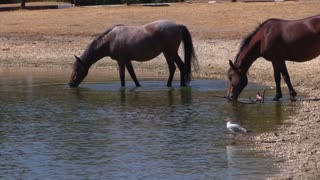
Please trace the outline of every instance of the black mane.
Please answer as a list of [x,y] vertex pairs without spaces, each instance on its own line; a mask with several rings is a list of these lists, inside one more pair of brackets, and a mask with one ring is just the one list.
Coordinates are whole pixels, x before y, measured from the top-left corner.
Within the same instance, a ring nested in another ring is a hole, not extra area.
[[95,54],[95,50],[103,45],[105,42],[102,41],[102,38],[106,35],[116,27],[119,26],[123,26],[119,24],[120,25],[116,25],[108,29],[102,33],[100,34],[96,37],[94,39],[88,46],[81,56],[80,58],[82,62],[86,63],[87,65],[92,66],[90,65],[94,63],[99,59],[96,59]]
[[237,61],[240,55],[240,54],[244,48],[248,45],[253,37],[261,27],[265,25],[265,24],[271,20],[272,20],[274,19],[269,19],[265,21],[264,22],[259,24],[256,28],[255,30],[250,33],[243,39],[241,43],[240,48],[236,56],[235,57],[235,62]]
[[124,26],[121,24],[117,25],[116,25],[108,29],[104,32],[100,34],[95,38],[94,39],[90,45],[89,44],[88,50],[89,48],[92,52],[93,49],[99,47],[97,46],[101,46],[101,43],[104,43],[101,41],[104,36],[106,35],[116,27],[119,26]]
[[123,26],[123,24],[119,24],[115,25],[112,27],[108,29],[104,32],[100,34],[93,40],[92,45],[94,45],[99,42],[100,42],[101,38],[102,38],[107,34],[113,29],[118,26]]

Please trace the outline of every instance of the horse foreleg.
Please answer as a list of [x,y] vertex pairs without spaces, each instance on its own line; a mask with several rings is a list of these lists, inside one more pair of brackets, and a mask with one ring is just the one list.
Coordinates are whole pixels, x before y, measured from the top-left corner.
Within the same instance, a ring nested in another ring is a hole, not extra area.
[[124,87],[125,85],[125,65],[121,63],[118,62],[119,69],[119,73],[121,82],[121,86]]
[[289,90],[289,92],[292,98],[296,98],[295,97],[297,94],[293,87],[291,83],[290,77],[285,63],[284,60],[281,66],[281,73],[283,78],[286,83]]
[[136,87],[140,87],[141,86],[136,77],[136,75],[133,68],[131,61],[129,61],[126,63],[126,67],[132,79],[134,80]]
[[281,82],[281,78],[280,69],[278,64],[273,62],[272,65],[273,63],[274,74],[274,78],[276,85],[276,95],[273,100],[276,101],[277,101],[282,97]]

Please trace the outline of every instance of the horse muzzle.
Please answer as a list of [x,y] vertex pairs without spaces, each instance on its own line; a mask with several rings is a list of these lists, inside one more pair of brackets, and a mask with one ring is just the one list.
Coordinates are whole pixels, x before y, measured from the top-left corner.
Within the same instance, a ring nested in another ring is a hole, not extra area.
[[238,99],[238,95],[236,95],[233,93],[228,93],[227,96],[224,96],[229,100],[237,100]]

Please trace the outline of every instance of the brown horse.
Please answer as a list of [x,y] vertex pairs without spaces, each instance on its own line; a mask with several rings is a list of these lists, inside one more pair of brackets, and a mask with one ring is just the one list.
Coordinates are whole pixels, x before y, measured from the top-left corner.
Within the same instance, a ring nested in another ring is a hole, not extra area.
[[231,99],[237,99],[239,95],[248,83],[247,74],[248,70],[252,64],[257,58],[262,57],[269,61],[271,61],[274,69],[274,78],[276,85],[276,95],[273,100],[278,101],[282,96],[280,83],[282,74],[282,76],[288,87],[290,94],[293,98],[297,95],[291,83],[289,74],[284,60],[299,62],[307,61],[317,57],[320,53],[320,15],[298,20],[293,20],[271,19],[267,20],[261,24],[250,34],[244,39],[237,55],[234,63],[229,59],[230,68],[228,72],[229,85],[227,95]]
[[[87,75],[90,66],[102,58],[108,56],[117,61],[119,67],[119,71],[121,82],[121,86],[125,86],[125,66],[134,82],[136,86],[140,86],[135,74],[131,61],[148,61],[163,53],[166,59],[170,72],[167,84],[169,88],[172,84],[173,77],[176,69],[175,63],[178,67],[181,75],[181,86],[186,86],[191,80],[191,65],[197,65],[196,61],[197,61],[193,46],[191,35],[187,28],[183,25],[176,24],[167,20],[160,20],[141,26],[133,27],[131,26],[117,25],[101,34],[92,41],[80,57],[76,57],[70,82],[69,83],[70,87],[77,87]],[[185,61],[183,62],[179,56],[178,51],[181,41],[184,43],[184,55]]]

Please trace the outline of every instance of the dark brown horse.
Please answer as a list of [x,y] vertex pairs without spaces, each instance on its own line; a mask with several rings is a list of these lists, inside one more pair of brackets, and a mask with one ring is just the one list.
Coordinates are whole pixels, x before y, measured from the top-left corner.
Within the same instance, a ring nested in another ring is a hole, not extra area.
[[230,68],[228,72],[229,85],[228,90],[228,97],[232,99],[237,99],[239,95],[248,83],[247,75],[248,69],[257,58],[262,57],[269,61],[271,61],[274,69],[274,77],[276,85],[276,95],[273,99],[277,101],[282,97],[280,82],[282,76],[288,87],[290,95],[294,98],[296,93],[291,83],[289,74],[285,62],[286,60],[298,62],[302,62],[310,60],[317,57],[320,53],[320,15],[317,15],[303,19],[295,20],[270,19],[265,21],[250,34],[243,41],[234,63],[229,59]]
[[[197,60],[194,51],[191,35],[187,28],[183,25],[176,24],[167,20],[160,20],[145,25],[136,27],[119,25],[107,30],[92,41],[80,57],[76,57],[70,82],[69,83],[70,87],[77,87],[87,75],[90,66],[102,58],[108,56],[117,61],[119,67],[119,71],[121,82],[121,86],[125,86],[125,66],[134,82],[136,86],[140,86],[135,74],[131,61],[148,61],[163,53],[166,59],[170,72],[167,86],[171,87],[173,78],[176,68],[175,63],[178,67],[181,75],[181,86],[185,86],[191,81],[191,68],[192,64],[195,65]],[[184,44],[184,53],[185,61],[183,62],[179,56],[178,50],[182,40]]]

